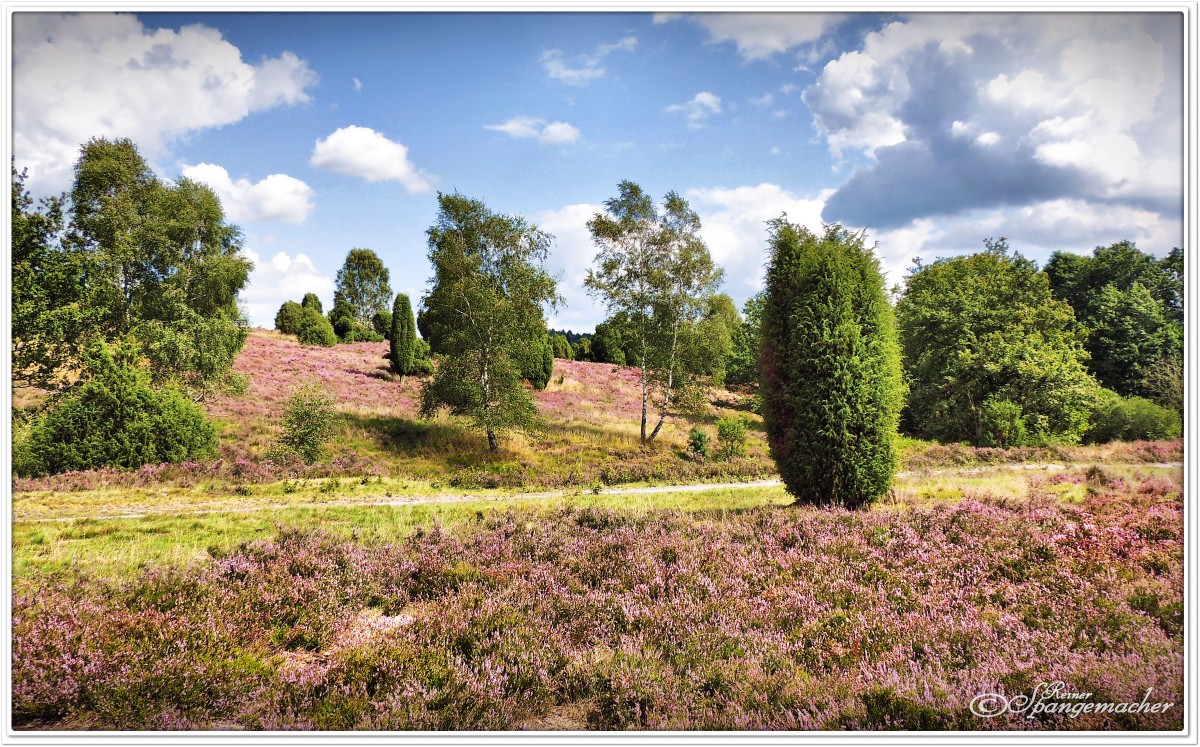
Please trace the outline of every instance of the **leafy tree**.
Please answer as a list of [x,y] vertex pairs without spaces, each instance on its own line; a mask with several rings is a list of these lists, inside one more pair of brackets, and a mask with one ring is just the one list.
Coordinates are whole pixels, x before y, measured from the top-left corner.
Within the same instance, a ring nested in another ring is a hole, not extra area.
[[559,334],[554,334],[549,336],[553,357],[563,359],[570,360],[574,359],[574,352],[565,335]]
[[624,350],[624,341],[619,327],[611,322],[602,322],[596,326],[595,332],[591,340],[592,359],[601,363],[609,363],[621,366],[627,365]]
[[1062,252],[1055,253],[1045,267],[1054,297],[1069,303],[1078,321],[1089,331],[1084,347],[1090,355],[1088,368],[1101,384],[1126,396],[1148,393],[1143,380],[1149,368],[1162,357],[1182,357],[1183,286],[1182,281],[1182,254],[1177,248],[1160,260],[1139,250],[1133,242],[1123,241],[1107,247],[1096,247],[1091,257]]
[[30,385],[53,389],[62,384],[62,374],[81,358],[93,309],[86,304],[81,277],[83,269],[79,254],[65,251],[59,240],[65,226],[63,197],[43,199],[37,207],[25,187],[26,172],[12,169],[12,292],[11,319],[12,341],[12,381],[18,385]]
[[584,336],[579,339],[574,348],[576,359],[582,361],[593,361],[593,356],[591,342],[591,338]]
[[853,234],[835,224],[819,236],[780,217],[771,223],[771,248],[762,316],[761,349],[763,415],[770,449],[784,483],[797,502],[854,507],[868,504],[888,490],[897,465],[896,434],[904,394],[896,328],[878,262],[860,234]]
[[763,304],[765,299],[765,291],[761,291],[749,298],[743,308],[745,320],[732,331],[730,350],[726,363],[725,384],[743,386],[757,383],[759,375],[758,362],[760,331]]
[[311,308],[303,308],[297,326],[297,336],[301,344],[329,347],[337,345],[338,339],[333,327],[325,316]]
[[306,308],[293,301],[286,301],[280,308],[275,318],[275,328],[282,333],[292,335],[297,334],[299,327],[299,323],[305,309]]
[[480,201],[456,194],[439,194],[439,214],[428,232],[429,259],[435,271],[433,286],[424,301],[432,338],[439,339],[443,353],[433,378],[422,386],[421,415],[429,418],[444,406],[453,414],[467,416],[473,427],[486,431],[490,451],[498,451],[498,436],[510,428],[532,432],[539,429],[542,421],[530,396],[520,383],[520,363],[523,353],[545,338],[546,328],[542,305],[558,303],[555,280],[543,269],[550,237],[520,217],[493,213]]
[[129,335],[139,343],[157,382],[175,381],[187,386],[198,396],[230,382],[232,363],[245,341],[249,325],[238,309],[237,295],[247,281],[252,264],[240,254],[242,237],[237,228],[225,222],[219,200],[210,188],[183,177],[170,186],[158,181],[130,140],[112,141],[96,138],[82,146],[71,194],[72,222],[66,243],[80,270],[88,316],[85,339],[118,340]]
[[[370,249],[354,248],[349,252],[343,265],[336,275],[334,309],[343,306],[356,325],[371,330],[373,318],[377,312],[387,310],[393,297],[389,282],[389,272],[377,254]],[[337,326],[337,317],[331,317],[331,321]]]
[[139,364],[140,352],[133,346],[122,346],[114,350],[97,341],[85,351],[81,375],[76,384],[52,397],[45,412],[31,426],[28,437],[14,447],[14,470],[18,475],[32,476],[105,467],[135,469],[143,465],[209,457],[215,450],[215,431],[199,407],[173,388],[152,389],[148,371]]
[[1176,438],[1182,433],[1181,412],[1170,410],[1142,397],[1123,397],[1109,390],[1103,390],[1091,419],[1085,440],[1090,443],[1105,443],[1113,441],[1152,440]]
[[[703,372],[693,367],[700,359],[693,346],[701,338],[694,330],[721,279],[722,271],[714,265],[707,248],[699,236],[700,220],[684,199],[672,191],[665,196],[661,213],[647,194],[634,182],[624,181],[618,185],[619,196],[605,201],[606,212],[595,215],[587,224],[597,248],[596,267],[588,271],[585,284],[592,296],[605,302],[611,314],[624,314],[623,338],[634,346],[641,383],[641,440],[644,445],[652,442],[673,410],[697,406]],[[658,410],[658,420],[653,429],[648,429],[649,409]]]
[[304,295],[300,305],[305,308],[311,308],[320,314],[324,314],[322,303],[319,298],[315,293],[309,292]]
[[726,382],[728,360],[731,354],[733,333],[742,326],[742,320],[732,299],[726,294],[716,294],[709,299],[702,317],[694,328],[695,345],[690,346],[696,359],[693,369],[709,377],[714,385],[721,386]]
[[905,280],[905,292],[896,309],[907,374],[911,385],[907,416],[912,431],[940,441],[968,441],[979,446],[988,442],[984,405],[990,401],[993,419],[1014,405],[1020,408],[1024,436],[1030,443],[1077,442],[1084,432],[1098,389],[1085,367],[1084,332],[1076,322],[1070,305],[1052,297],[1048,277],[1018,253],[1010,253],[1005,239],[985,241],[986,252],[917,264]]
[[1147,369],[1143,384],[1151,399],[1158,404],[1174,412],[1182,414],[1184,410],[1184,385],[1182,356],[1166,356],[1153,364]]
[[395,298],[392,314],[391,340],[390,351],[391,370],[403,377],[413,372],[417,341],[415,324],[411,303],[407,295],[399,293]]

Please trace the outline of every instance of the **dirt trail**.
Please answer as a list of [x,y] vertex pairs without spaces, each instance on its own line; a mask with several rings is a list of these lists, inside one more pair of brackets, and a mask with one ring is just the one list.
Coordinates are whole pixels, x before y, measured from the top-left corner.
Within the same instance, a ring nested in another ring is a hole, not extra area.
[[[95,520],[136,519],[160,516],[188,516],[221,513],[251,513],[270,510],[305,508],[399,506],[467,502],[500,502],[518,499],[542,499],[589,495],[609,496],[704,492],[718,490],[733,490],[777,487],[783,485],[779,479],[757,480],[759,481],[606,488],[598,490],[583,491],[578,489],[516,493],[504,495],[495,495],[464,493],[376,499],[338,500],[296,503],[265,503],[246,507],[178,508],[164,508],[146,511],[29,519],[13,519],[17,523],[67,522],[86,519]],[[949,474],[968,475],[1000,470],[1036,471],[1054,471],[1093,466],[1093,463],[1047,463],[1043,464],[1007,464],[896,472],[896,478],[902,478]],[[1100,465],[1107,466],[1140,467],[1166,469],[1183,467],[1183,462],[1164,462],[1160,463],[1133,463]]]

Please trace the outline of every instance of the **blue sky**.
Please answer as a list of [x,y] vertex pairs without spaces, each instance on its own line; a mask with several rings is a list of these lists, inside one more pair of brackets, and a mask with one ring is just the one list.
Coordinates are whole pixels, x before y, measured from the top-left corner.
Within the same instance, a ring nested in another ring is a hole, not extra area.
[[163,178],[186,175],[211,185],[246,236],[245,251],[257,264],[242,300],[252,324],[269,327],[280,304],[314,290],[329,304],[336,272],[351,247],[371,247],[390,268],[393,289],[421,298],[430,275],[424,233],[434,219],[439,189],[483,199],[493,210],[523,215],[557,237],[549,260],[568,304],[550,317],[551,326],[588,330],[605,315],[583,292],[581,280],[595,253],[584,224],[627,178],[659,197],[672,189],[684,195],[701,217],[703,237],[726,272],[725,289],[739,305],[761,285],[767,221],[782,213],[813,228],[832,221],[867,231],[893,284],[914,259],[977,251],[986,237],[1007,236],[1011,246],[1041,261],[1056,249],[1082,252],[1126,238],[1158,255],[1182,244],[1182,18],[1177,14],[981,14],[281,13],[84,13],[14,16],[12,145],[18,168],[29,168],[31,188],[41,195],[66,190],[79,144],[94,135],[132,138]]

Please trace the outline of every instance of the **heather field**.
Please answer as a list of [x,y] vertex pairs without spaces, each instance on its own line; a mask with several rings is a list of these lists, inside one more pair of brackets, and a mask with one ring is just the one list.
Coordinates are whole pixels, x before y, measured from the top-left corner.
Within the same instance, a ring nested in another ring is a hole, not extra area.
[[[18,729],[1176,729],[1182,728],[1182,477],[1180,468],[1139,465],[1028,471],[999,467],[963,474],[967,487],[953,489],[954,474],[929,472],[867,512],[789,507],[783,490],[767,488],[645,496],[578,496],[406,506],[353,507],[72,522],[20,522],[14,527],[13,709]],[[1158,701],[1176,704],[1160,713],[976,717],[969,703],[985,692],[1014,697],[1056,679],[1095,702]],[[160,538],[202,547],[200,556],[146,559]],[[64,564],[55,547],[82,552],[79,561]]]
[[[250,390],[207,404],[221,428],[221,454],[213,461],[13,480],[13,719],[18,729],[430,729],[1169,730],[1182,728],[1183,648],[1182,442],[1168,441],[1003,450],[905,441],[895,488],[868,511],[798,508],[776,483],[758,419],[743,396],[713,391],[708,414],[670,424],[657,448],[638,447],[635,371],[559,359],[548,390],[533,395],[550,426],[539,439],[512,438],[492,457],[483,438],[452,418],[416,419],[419,380],[398,381],[384,370],[384,344],[356,343],[320,350],[256,329],[236,364]],[[338,401],[339,435],[316,465],[274,464],[267,455],[278,434],[280,404],[298,384],[318,379]],[[1173,702],[1157,713],[1010,713],[982,719],[969,706],[980,695],[1016,698],[1054,680],[1097,703]],[[699,461],[685,453],[686,430],[734,413],[749,424],[747,456]],[[699,492],[670,486],[731,482]],[[36,403],[36,392],[16,396],[17,409]]]

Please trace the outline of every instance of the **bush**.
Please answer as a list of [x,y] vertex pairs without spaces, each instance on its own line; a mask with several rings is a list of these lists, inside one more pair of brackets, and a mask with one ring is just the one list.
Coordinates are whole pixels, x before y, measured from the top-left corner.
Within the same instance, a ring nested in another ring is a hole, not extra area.
[[303,308],[315,310],[318,314],[323,314],[323,307],[319,297],[314,293],[310,292],[305,294],[302,300],[301,305]]
[[533,342],[525,351],[524,359],[520,361],[521,367],[521,377],[529,382],[535,390],[544,390],[548,384],[552,374],[554,359],[554,352],[552,340],[549,336],[543,335],[541,339]]
[[282,431],[279,442],[283,448],[295,454],[306,463],[312,463],[320,459],[324,452],[324,444],[333,437],[336,418],[335,401],[319,384],[310,383],[294,391],[285,404]]
[[301,344],[330,347],[337,343],[337,336],[333,327],[325,316],[311,308],[304,308],[298,325],[297,336]]
[[1102,390],[1101,398],[1093,413],[1086,439],[1090,443],[1106,443],[1112,441],[1152,440],[1176,438],[1180,435],[1182,427],[1179,414],[1141,397],[1124,398],[1109,390]]
[[716,423],[717,433],[717,454],[719,458],[726,459],[745,456],[746,452],[746,441],[747,431],[745,423],[738,418],[720,418]]
[[851,234],[839,226],[831,226],[820,236],[780,218],[772,223],[771,249],[761,331],[761,389],[763,413],[770,449],[784,484],[798,502],[853,507],[865,506],[889,489],[897,464],[896,435],[903,395],[899,347],[892,310],[877,261],[860,234]]
[[707,432],[693,426],[689,433],[689,442],[688,446],[689,452],[694,458],[701,460],[708,458],[710,451],[710,437]]
[[285,334],[293,335],[297,334],[300,321],[303,315],[303,307],[299,304],[293,301],[287,301],[280,308],[275,318],[275,328],[279,331]]
[[433,371],[430,346],[423,338],[417,338],[415,342],[415,348],[412,367],[409,374],[420,377],[431,375]]
[[984,402],[981,415],[982,431],[981,445],[988,447],[999,447],[1003,448],[1032,445],[1028,436],[1025,418],[1022,407],[1018,404],[1002,398],[992,397]]
[[77,385],[51,400],[47,410],[31,424],[26,438],[14,447],[13,468],[19,476],[33,476],[106,467],[135,469],[143,465],[194,460],[209,456],[215,451],[215,431],[200,408],[181,393],[172,389],[157,391],[150,387],[149,376],[130,347],[114,351],[103,345],[95,345],[85,355],[84,371]]
[[381,336],[382,339],[390,341],[392,322],[392,312],[385,310],[379,310],[372,318],[372,326],[375,333]]

